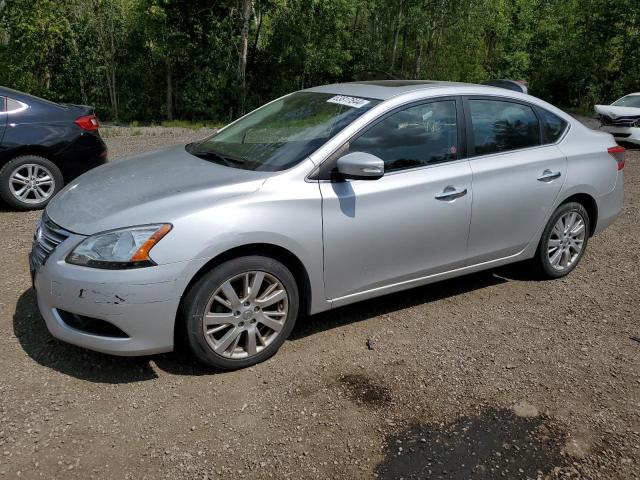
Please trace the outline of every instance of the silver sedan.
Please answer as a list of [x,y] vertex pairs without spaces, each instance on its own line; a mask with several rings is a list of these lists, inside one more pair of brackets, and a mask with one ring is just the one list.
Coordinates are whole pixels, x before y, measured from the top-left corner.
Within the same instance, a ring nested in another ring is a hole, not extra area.
[[110,163],[83,175],[60,192],[48,206],[37,228],[30,263],[40,311],[51,333],[62,340],[94,350],[119,355],[141,355],[173,350],[176,339],[185,339],[199,360],[223,370],[245,367],[267,359],[284,343],[300,314],[313,314],[354,302],[526,259],[531,269],[550,279],[571,273],[584,254],[589,238],[611,224],[622,209],[624,153],[609,134],[591,131],[560,110],[532,96],[489,86],[422,81],[390,81],[337,84],[312,88],[276,99],[200,142]]

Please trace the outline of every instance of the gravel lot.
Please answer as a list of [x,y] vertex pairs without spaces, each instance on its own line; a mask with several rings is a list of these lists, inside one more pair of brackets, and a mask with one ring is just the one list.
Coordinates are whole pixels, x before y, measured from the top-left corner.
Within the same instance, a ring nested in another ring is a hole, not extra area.
[[[302,320],[278,354],[261,365],[229,374],[209,371],[182,352],[142,358],[111,357],[60,343],[49,335],[36,307],[28,273],[27,254],[38,213],[16,213],[0,207],[1,244],[0,263],[0,346],[2,353],[0,384],[0,479],[31,478],[195,479],[218,478],[579,478],[640,479],[640,343],[629,338],[640,333],[640,275],[638,245],[640,234],[640,150],[627,154],[625,211],[615,225],[590,241],[587,254],[575,272],[563,280],[539,282],[530,278],[525,266],[490,271],[377,299]],[[105,130],[112,158],[189,141],[209,133],[201,130],[141,128]]]

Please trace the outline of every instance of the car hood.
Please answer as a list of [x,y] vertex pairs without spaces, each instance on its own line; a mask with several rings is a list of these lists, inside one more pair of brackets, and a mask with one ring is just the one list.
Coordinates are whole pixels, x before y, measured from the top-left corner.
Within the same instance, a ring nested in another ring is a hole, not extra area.
[[640,116],[640,108],[633,107],[629,107],[606,105],[595,105],[595,111],[600,114],[605,115],[611,118],[615,119],[621,117],[629,117]]
[[168,222],[223,199],[257,191],[272,172],[255,172],[223,166],[191,155],[182,146],[161,151],[151,152],[106,164],[90,171],[74,180],[53,198],[46,210],[50,219],[60,226],[75,233],[89,235],[111,229],[143,224]]

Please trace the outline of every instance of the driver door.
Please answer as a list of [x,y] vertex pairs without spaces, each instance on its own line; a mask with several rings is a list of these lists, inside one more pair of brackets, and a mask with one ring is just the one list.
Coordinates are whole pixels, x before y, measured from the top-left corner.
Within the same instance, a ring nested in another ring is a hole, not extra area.
[[325,276],[327,297],[337,301],[370,296],[411,286],[412,282],[419,283],[421,278],[464,266],[466,261],[472,197],[471,169],[460,147],[465,144],[460,99],[445,98],[401,108],[388,114],[341,149],[342,155],[352,152],[366,152],[385,160],[385,175],[377,180],[351,180],[321,181]]

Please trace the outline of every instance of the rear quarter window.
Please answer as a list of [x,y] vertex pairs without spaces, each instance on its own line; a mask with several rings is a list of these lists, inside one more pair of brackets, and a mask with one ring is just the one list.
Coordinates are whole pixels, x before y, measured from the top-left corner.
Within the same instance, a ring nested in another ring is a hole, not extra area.
[[542,126],[545,140],[545,143],[554,143],[561,138],[567,128],[568,122],[554,114],[544,109],[539,109],[538,112],[543,124]]
[[6,110],[4,110],[8,113],[16,113],[25,109],[26,108],[26,104],[10,98],[6,98]]

